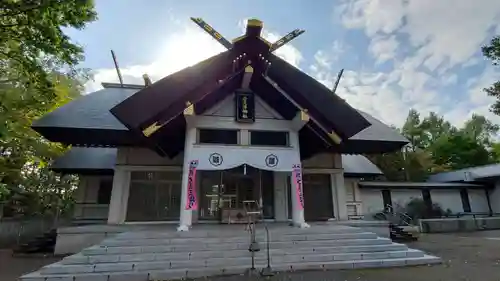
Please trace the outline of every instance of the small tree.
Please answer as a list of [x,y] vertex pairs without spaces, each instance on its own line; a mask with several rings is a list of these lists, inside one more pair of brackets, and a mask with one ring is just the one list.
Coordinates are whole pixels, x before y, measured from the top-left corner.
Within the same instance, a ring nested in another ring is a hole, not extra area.
[[[498,66],[500,63],[500,36],[496,36],[491,40],[489,45],[482,47],[482,51],[484,56],[491,60],[493,65]],[[490,110],[497,115],[500,115],[500,81],[498,81],[488,88],[483,89],[488,95],[497,98],[496,102],[491,106]]]

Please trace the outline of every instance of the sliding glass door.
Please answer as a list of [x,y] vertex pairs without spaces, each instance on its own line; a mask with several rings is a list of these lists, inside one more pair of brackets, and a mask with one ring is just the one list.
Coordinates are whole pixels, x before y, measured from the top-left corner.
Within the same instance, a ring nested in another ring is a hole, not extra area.
[[132,171],[131,176],[126,221],[132,222],[149,221],[165,221],[178,220],[180,215],[181,187],[181,182],[182,174],[180,171],[176,172],[152,171]]

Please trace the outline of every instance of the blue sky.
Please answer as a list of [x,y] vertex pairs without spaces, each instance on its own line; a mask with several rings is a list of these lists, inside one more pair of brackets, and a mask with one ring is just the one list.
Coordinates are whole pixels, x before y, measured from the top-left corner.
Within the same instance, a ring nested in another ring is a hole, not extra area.
[[190,21],[189,17],[202,17],[229,40],[242,34],[244,19],[255,17],[264,21],[264,36],[273,41],[295,28],[306,29],[305,33],[276,53],[331,88],[340,68],[346,69],[337,93],[353,106],[366,111],[389,124],[401,125],[409,109],[414,108],[425,114],[434,110],[459,127],[473,113],[485,115],[500,124],[500,118],[489,113],[488,108],[492,101],[481,89],[500,77],[500,69],[492,67],[489,61],[484,61],[479,48],[500,33],[500,0],[482,0],[480,5],[472,0],[374,0],[331,1],[279,0],[228,1],[110,0],[95,0],[100,19],[82,31],[68,31],[69,35],[77,42],[85,47],[86,58],[82,66],[93,69],[94,81],[87,84],[87,92],[99,89],[101,82],[113,82],[117,80],[109,50],[113,49],[117,55],[126,83],[142,83],[141,75],[146,72],[155,80],[222,51],[222,47]]

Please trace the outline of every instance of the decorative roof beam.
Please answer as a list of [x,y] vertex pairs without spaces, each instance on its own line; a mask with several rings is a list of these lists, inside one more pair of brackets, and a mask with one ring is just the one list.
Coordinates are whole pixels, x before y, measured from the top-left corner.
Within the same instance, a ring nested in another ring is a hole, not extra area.
[[292,123],[292,129],[296,131],[298,131],[309,122],[310,118],[309,113],[308,115],[307,110],[301,110],[301,111],[297,113],[297,115],[293,118]]
[[271,45],[270,52],[272,52],[276,50],[284,45],[289,42],[296,38],[305,32],[305,30],[296,29],[284,36],[280,39]]
[[190,101],[186,102],[186,107],[183,112],[184,117],[187,123],[189,124],[193,122],[195,118],[194,117],[196,116],[194,108],[194,103],[193,105]]
[[219,33],[211,26],[204,21],[203,19],[199,18],[195,18],[191,17],[191,20],[194,22],[203,29],[221,44],[228,49],[232,49],[232,43],[230,42]]
[[245,67],[244,73],[243,75],[241,88],[244,89],[249,89],[250,85],[250,84],[254,70],[252,66],[250,65],[249,65]]
[[[277,83],[273,81],[270,77],[267,76],[263,76],[265,80],[269,83],[287,99],[295,106],[300,110],[302,111],[307,110],[302,107],[288,95],[285,91],[281,89]],[[314,117],[310,116],[311,121],[312,121],[325,133],[329,136],[331,140],[337,144],[341,144],[342,140],[336,132],[327,130],[327,129],[320,124]]]
[[301,29],[296,29],[284,36],[274,43],[271,43],[261,36],[261,32],[263,28],[263,22],[257,19],[251,19],[247,20],[247,25],[245,34],[234,39],[230,42],[226,39],[211,26],[204,21],[204,19],[191,17],[191,20],[204,30],[221,44],[228,50],[233,48],[233,44],[246,38],[250,36],[256,37],[263,42],[269,46],[269,52],[273,52],[299,36],[306,31]]
[[152,81],[149,76],[148,74],[143,74],[143,78],[145,86],[146,87],[152,85]]

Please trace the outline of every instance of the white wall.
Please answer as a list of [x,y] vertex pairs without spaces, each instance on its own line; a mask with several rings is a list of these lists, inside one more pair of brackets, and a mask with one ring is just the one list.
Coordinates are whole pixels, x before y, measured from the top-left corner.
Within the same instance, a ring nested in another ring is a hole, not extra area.
[[399,206],[403,207],[413,199],[417,198],[422,199],[422,194],[421,190],[417,189],[391,189],[391,193],[392,205],[395,207],[399,205]]
[[473,212],[489,212],[488,202],[486,197],[486,193],[485,190],[468,190],[469,198],[472,213]]
[[384,207],[382,194],[380,189],[363,188],[359,190],[361,191],[360,192],[362,203],[362,215],[367,215],[374,214],[374,213],[382,211]]
[[321,153],[313,156],[303,161],[302,160],[302,164],[303,168],[341,168],[341,159],[339,164],[338,159],[340,156],[340,154],[328,153]]
[[144,165],[171,166],[182,166],[183,162],[183,154],[179,153],[175,158],[171,159],[167,157],[163,157],[159,156],[156,152],[147,148],[122,147],[118,149],[117,158],[117,165],[131,165],[140,166]]
[[449,209],[454,213],[463,212],[463,207],[459,189],[452,189],[448,190],[430,190],[431,197],[433,204],[439,204],[444,211],[448,211],[446,210]]
[[[230,95],[230,96],[226,98],[222,101],[208,110],[201,115],[207,116],[211,116],[230,117],[234,118],[235,110],[235,106],[234,95]],[[268,105],[259,97],[255,95],[255,119],[274,119],[283,120],[283,118],[273,109]]]

